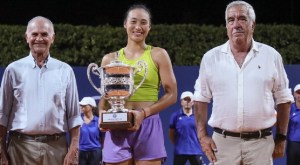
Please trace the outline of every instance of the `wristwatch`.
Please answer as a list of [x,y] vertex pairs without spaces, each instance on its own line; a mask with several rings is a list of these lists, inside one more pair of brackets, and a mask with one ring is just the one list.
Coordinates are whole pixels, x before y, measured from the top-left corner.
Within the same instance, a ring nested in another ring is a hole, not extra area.
[[275,139],[282,140],[286,140],[287,138],[287,136],[286,135],[277,133],[275,137]]

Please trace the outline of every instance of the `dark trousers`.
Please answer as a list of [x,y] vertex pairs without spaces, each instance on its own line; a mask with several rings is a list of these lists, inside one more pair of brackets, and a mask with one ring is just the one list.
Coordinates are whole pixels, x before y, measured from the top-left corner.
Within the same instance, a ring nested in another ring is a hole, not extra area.
[[288,141],[287,144],[287,152],[286,150],[287,158],[287,165],[300,165],[300,142],[296,142]]
[[189,161],[191,165],[202,165],[203,163],[202,156],[200,155],[174,155],[173,165],[185,165],[186,162]]
[[92,151],[79,151],[79,165],[101,165],[102,159],[102,152],[100,148]]

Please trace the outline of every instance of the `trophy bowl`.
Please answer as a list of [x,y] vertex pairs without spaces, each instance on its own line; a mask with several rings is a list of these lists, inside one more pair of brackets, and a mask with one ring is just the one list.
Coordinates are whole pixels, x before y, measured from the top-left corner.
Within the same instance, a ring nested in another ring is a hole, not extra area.
[[[102,97],[106,99],[112,107],[105,112],[101,114],[101,120],[100,127],[106,129],[112,130],[123,129],[128,129],[134,125],[134,118],[133,114],[128,112],[128,110],[124,106],[127,98],[129,98],[141,85],[144,81],[147,75],[147,64],[142,60],[137,62],[135,66],[130,66],[118,60],[114,60],[109,64],[105,66],[101,67],[94,63],[89,64],[87,70],[88,79],[94,89],[100,93]],[[144,75],[140,83],[136,87],[134,84],[134,77],[138,72],[142,72],[144,68]],[[100,77],[100,89],[95,85],[91,78],[91,73]]]

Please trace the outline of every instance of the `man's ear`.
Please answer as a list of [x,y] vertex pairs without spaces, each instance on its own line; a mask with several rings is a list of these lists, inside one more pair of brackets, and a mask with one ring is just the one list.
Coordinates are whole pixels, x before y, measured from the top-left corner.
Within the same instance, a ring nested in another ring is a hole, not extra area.
[[27,43],[28,43],[28,38],[26,33],[25,31],[24,37]]
[[256,26],[256,22],[253,22],[252,27],[252,31],[254,32]]
[[53,45],[55,38],[55,32],[52,37],[52,42],[51,42]]

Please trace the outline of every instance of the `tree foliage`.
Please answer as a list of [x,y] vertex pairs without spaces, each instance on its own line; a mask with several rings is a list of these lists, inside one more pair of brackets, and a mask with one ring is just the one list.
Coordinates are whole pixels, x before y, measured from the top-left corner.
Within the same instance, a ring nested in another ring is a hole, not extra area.
[[[123,27],[113,27],[108,25],[98,26],[88,26],[80,25],[76,26],[68,24],[56,24],[55,27],[56,38],[50,52],[51,56],[55,57],[68,63],[73,66],[86,66],[92,62],[100,64],[103,56],[110,52],[118,50],[126,45],[126,32]],[[179,66],[192,66],[199,65],[201,59],[204,53],[210,49],[227,41],[226,30],[224,26],[201,25],[191,24],[161,25],[153,25],[150,33],[147,39],[147,44],[164,48],[168,52],[173,64]],[[300,34],[300,26],[292,25],[265,25],[261,24],[256,26],[254,37],[255,40],[269,45],[275,48],[282,56],[285,64],[299,64],[300,62]],[[0,25],[0,31],[1,35],[0,44],[0,66],[6,66],[11,62],[28,55],[29,49],[24,37],[26,27],[17,25]]]

